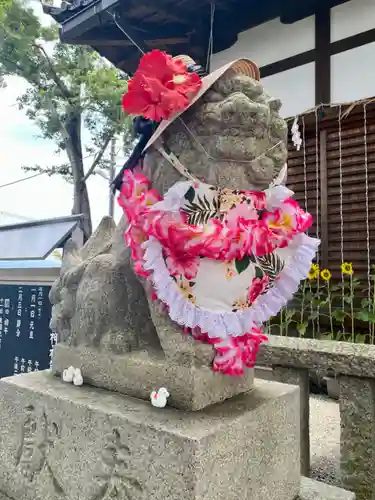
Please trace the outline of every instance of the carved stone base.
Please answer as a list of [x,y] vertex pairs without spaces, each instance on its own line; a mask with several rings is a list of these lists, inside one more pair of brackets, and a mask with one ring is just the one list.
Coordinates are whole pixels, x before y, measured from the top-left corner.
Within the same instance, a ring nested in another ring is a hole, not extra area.
[[[299,497],[295,500],[355,500],[355,494],[336,487],[330,486],[320,482],[305,478],[301,478],[301,487]],[[6,496],[0,492],[0,500],[13,500]]]
[[59,344],[55,347],[52,370],[55,375],[59,375],[71,365],[81,369],[85,383],[142,399],[149,400],[151,392],[165,386],[172,395],[168,401],[169,405],[179,409],[192,410],[199,410],[237,395],[250,391],[253,386],[253,370],[249,370],[244,377],[233,377],[216,374],[208,367],[201,367],[169,363],[159,355],[151,356],[145,351],[138,351],[124,355],[109,355],[107,351],[104,356],[97,350],[90,348],[81,348],[71,347],[64,344]]
[[0,417],[2,425],[0,437],[0,490],[14,500],[127,500],[199,500],[266,500],[295,500],[300,492],[300,480],[298,387],[259,380],[251,393],[237,397],[199,412],[184,412],[172,408],[156,409],[149,403],[118,394],[85,386],[79,388],[65,384],[46,371],[3,379],[0,383]]

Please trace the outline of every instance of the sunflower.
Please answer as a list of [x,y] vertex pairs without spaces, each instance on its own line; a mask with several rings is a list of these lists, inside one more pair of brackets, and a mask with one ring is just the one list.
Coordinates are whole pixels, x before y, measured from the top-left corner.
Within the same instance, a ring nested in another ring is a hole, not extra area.
[[319,274],[319,268],[318,264],[312,264],[310,270],[308,274],[308,278],[309,280],[313,280],[317,278]]
[[346,275],[352,275],[354,271],[353,272],[353,268],[352,263],[343,262],[341,266],[342,273]]
[[325,281],[329,281],[331,278],[331,272],[327,269],[323,269],[320,274],[322,279]]

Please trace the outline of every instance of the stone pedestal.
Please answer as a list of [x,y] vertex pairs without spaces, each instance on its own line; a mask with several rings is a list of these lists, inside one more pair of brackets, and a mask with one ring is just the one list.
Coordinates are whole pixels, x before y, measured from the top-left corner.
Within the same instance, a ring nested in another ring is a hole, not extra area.
[[251,393],[236,397],[198,412],[179,411],[172,408],[158,409],[151,406],[148,402],[86,386],[77,388],[63,383],[48,372],[5,378],[0,383],[0,417],[2,424],[0,439],[0,490],[14,500],[138,500],[142,499],[165,500],[236,500],[240,498],[251,500],[295,500],[300,490],[299,439],[299,396],[297,387],[271,382],[258,382]]
[[210,366],[196,366],[192,364],[176,364],[165,359],[162,352],[137,351],[123,355],[106,353],[104,354],[97,349],[86,347],[73,347],[60,343],[54,349],[52,370],[55,375],[59,375],[70,365],[81,369],[86,383],[142,399],[148,400],[151,391],[161,387],[167,387],[171,395],[168,401],[169,405],[179,409],[190,410],[199,410],[237,395],[245,393],[252,389],[254,377],[253,370],[247,370],[244,377],[230,377],[214,373]]
[[[296,500],[356,500],[354,494],[346,491],[340,488],[335,487],[331,486],[306,478],[302,478],[301,481],[300,493]],[[0,492],[0,500],[13,500],[6,495]]]
[[375,500],[375,443],[374,439],[375,431],[375,386],[374,379],[340,376],[339,380],[340,386],[340,404],[341,436],[340,440],[342,481],[343,485],[356,493],[357,500]]

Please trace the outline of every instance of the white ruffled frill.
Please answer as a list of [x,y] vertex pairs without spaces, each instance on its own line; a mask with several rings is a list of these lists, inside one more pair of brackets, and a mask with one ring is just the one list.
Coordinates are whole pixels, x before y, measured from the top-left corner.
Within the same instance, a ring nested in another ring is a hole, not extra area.
[[301,232],[292,240],[288,247],[291,253],[288,263],[281,273],[271,289],[258,297],[254,304],[247,309],[235,312],[229,311],[220,312],[203,309],[193,304],[181,294],[174,280],[170,275],[163,258],[163,249],[158,240],[152,237],[144,244],[145,252],[144,259],[145,263],[144,267],[151,272],[151,278],[158,298],[169,307],[169,315],[173,321],[184,327],[194,328],[198,327],[211,338],[226,338],[230,335],[236,337],[250,331],[253,326],[259,327],[266,321],[279,313],[281,309],[293,296],[298,289],[300,281],[307,278],[320,241]]

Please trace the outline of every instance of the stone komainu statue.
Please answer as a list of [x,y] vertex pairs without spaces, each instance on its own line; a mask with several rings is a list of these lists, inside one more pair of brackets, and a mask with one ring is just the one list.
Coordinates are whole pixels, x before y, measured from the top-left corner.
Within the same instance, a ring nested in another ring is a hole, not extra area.
[[[267,94],[257,78],[228,66],[183,114],[181,119],[173,119],[162,135],[163,147],[158,147],[159,137],[143,159],[142,173],[150,179],[152,188],[162,195],[180,183],[198,179],[218,196],[222,208],[226,203],[229,210],[234,196],[247,196],[246,203],[253,203],[246,193],[266,190],[281,173],[284,178],[287,155],[287,126],[279,114],[281,103]],[[166,362],[204,366],[211,365],[215,355],[212,342],[197,342],[196,338],[202,333],[194,335],[194,327],[187,333],[168,314],[168,310],[151,297],[155,291],[148,280],[135,275],[130,251],[123,240],[128,221],[123,217],[118,226],[109,218],[104,218],[96,231],[80,251],[71,241],[65,249],[60,277],[53,285],[50,296],[53,307],[51,328],[58,333],[60,342],[74,346],[92,346],[102,353],[121,354],[142,350],[165,358]],[[258,291],[263,297],[273,288],[272,277],[268,272],[269,262],[264,264],[264,251],[251,270],[247,268],[249,282],[258,285]],[[246,305],[234,305],[228,314],[238,314],[240,309],[250,308],[256,304],[256,287],[252,286]],[[274,254],[271,265],[278,265],[277,273],[285,271],[289,261],[281,251]],[[310,239],[312,249],[302,271],[307,273],[317,244]],[[225,222],[228,213],[223,214],[211,216]],[[183,287],[171,271],[171,276],[183,292]],[[235,273],[243,270],[243,263],[237,266],[237,258]],[[173,163],[174,158],[178,159],[177,168]],[[198,198],[188,201],[195,205]],[[180,169],[187,168],[188,176]]]

